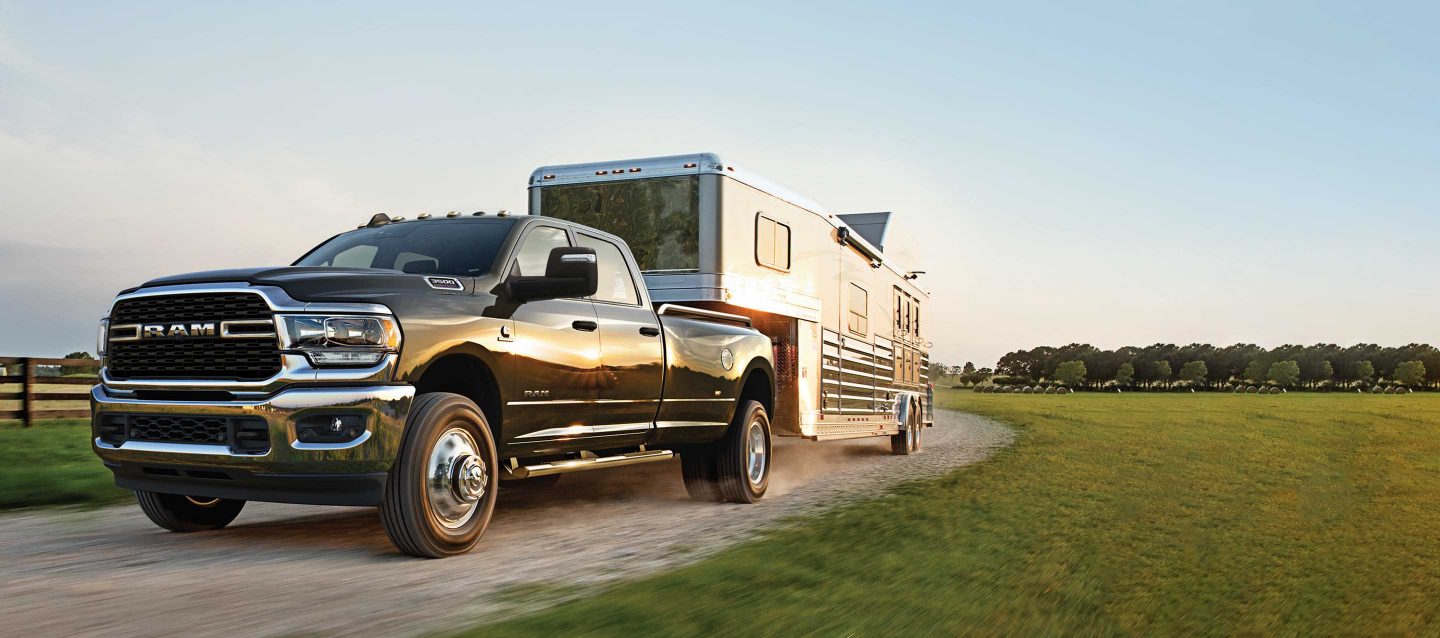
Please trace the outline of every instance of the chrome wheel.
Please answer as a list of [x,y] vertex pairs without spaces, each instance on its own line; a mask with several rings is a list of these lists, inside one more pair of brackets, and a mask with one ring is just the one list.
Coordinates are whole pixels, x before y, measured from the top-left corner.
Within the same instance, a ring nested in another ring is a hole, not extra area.
[[747,443],[747,477],[750,483],[757,486],[764,480],[767,469],[768,457],[768,447],[764,427],[758,420],[754,420],[749,425],[746,437]]
[[448,529],[455,529],[464,525],[473,517],[485,495],[488,482],[488,468],[471,433],[464,428],[452,427],[445,431],[436,441],[431,451],[427,465],[425,494],[432,513],[439,524]]

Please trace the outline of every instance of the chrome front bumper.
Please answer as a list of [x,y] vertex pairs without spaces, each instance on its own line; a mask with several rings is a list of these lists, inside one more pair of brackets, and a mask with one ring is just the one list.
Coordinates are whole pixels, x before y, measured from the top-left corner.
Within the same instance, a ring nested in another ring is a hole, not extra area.
[[[416,390],[409,385],[321,388],[289,388],[264,399],[226,402],[172,401],[144,400],[110,395],[101,384],[91,391],[92,427],[106,414],[174,415],[263,418],[269,426],[270,450],[263,454],[235,454],[225,445],[128,441],[116,446],[101,442],[92,429],[92,449],[113,469],[123,466],[173,466],[211,470],[233,470],[245,475],[383,474],[389,470],[396,457],[402,440],[404,425]],[[346,414],[363,416],[367,431],[354,441],[340,444],[301,443],[296,439],[295,422],[311,414]]]

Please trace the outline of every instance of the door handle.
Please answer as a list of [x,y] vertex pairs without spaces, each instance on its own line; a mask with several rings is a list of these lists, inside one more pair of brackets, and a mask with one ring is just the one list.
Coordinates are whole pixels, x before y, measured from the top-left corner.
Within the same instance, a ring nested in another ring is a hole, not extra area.
[[648,336],[652,337],[660,335],[660,329],[655,327],[646,326],[639,328],[639,333],[644,336]]
[[598,329],[598,323],[594,321],[578,320],[572,322],[572,327],[576,330],[588,332],[592,332]]

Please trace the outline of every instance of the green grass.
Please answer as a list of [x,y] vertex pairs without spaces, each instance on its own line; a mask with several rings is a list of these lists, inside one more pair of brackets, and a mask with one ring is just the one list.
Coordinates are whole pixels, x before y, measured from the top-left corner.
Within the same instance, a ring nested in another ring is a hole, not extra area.
[[630,583],[519,620],[475,630],[476,635],[815,635],[1098,634],[1435,634],[1440,599],[1440,395],[1393,397],[1291,394],[1282,396],[1158,395],[996,396],[946,391],[942,404],[994,417],[1020,427],[1019,441],[992,459],[937,480],[905,484],[891,494],[796,524],[686,568]]
[[0,423],[0,510],[42,505],[69,504],[107,504],[133,498],[130,492],[114,487],[112,475],[90,449],[90,427],[87,419],[42,420],[30,428],[22,428],[14,421]]

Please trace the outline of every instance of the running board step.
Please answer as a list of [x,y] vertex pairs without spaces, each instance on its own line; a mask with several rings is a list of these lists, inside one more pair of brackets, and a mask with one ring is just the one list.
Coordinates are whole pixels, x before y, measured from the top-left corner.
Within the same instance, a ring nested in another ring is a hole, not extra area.
[[627,453],[622,455],[594,458],[572,459],[511,468],[507,466],[506,471],[511,477],[519,479],[588,470],[625,466],[643,463],[668,460],[674,457],[674,452],[669,450],[653,450]]

